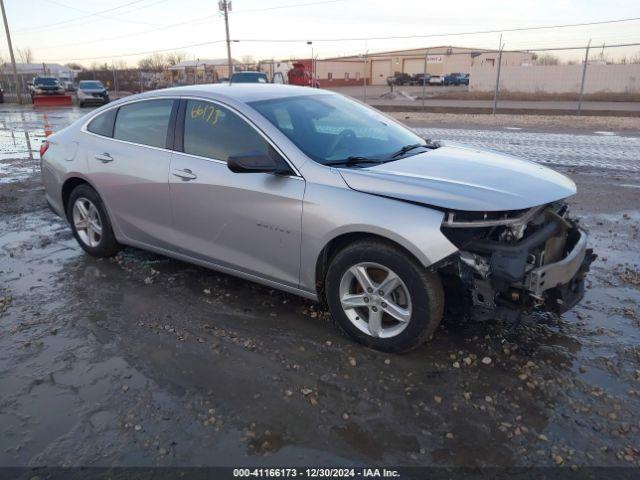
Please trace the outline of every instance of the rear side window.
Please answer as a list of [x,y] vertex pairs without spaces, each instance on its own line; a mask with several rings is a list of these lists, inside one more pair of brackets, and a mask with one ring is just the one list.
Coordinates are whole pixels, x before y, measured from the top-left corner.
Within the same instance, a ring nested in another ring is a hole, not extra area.
[[209,102],[189,100],[186,107],[184,126],[184,145],[183,149],[185,153],[226,161],[231,156],[253,153],[270,155],[270,151],[268,143],[256,130],[243,119],[228,109]]
[[163,148],[166,146],[167,132],[170,120],[174,100],[151,100],[149,101],[143,101],[123,106],[119,108],[115,123],[113,138],[145,145]]
[[97,116],[88,124],[87,129],[88,131],[102,136],[113,137],[114,123],[116,117],[117,109],[113,108]]

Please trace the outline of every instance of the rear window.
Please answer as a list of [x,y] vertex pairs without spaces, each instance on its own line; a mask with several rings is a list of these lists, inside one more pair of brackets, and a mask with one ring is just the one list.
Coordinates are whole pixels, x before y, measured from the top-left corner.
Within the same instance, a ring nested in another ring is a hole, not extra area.
[[231,79],[233,83],[268,83],[267,78],[265,74],[247,73],[238,73],[233,75]]
[[116,118],[113,137],[117,139],[154,147],[165,148],[166,144],[167,132],[174,100],[158,100],[142,101],[120,107]]
[[117,109],[113,108],[95,117],[87,126],[87,130],[91,132],[102,136],[111,137],[113,136],[114,125]]

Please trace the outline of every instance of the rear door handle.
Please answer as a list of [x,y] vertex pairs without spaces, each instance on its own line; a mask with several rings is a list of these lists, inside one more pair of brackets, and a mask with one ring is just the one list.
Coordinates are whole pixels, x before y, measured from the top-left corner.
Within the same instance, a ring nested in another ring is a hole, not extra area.
[[108,153],[104,152],[106,153],[98,154],[96,154],[95,157],[98,160],[104,163],[112,162],[114,160],[112,156]]
[[172,173],[174,176],[182,178],[185,181],[192,180],[197,178],[197,175],[193,173],[190,169],[184,169],[182,170],[173,170]]

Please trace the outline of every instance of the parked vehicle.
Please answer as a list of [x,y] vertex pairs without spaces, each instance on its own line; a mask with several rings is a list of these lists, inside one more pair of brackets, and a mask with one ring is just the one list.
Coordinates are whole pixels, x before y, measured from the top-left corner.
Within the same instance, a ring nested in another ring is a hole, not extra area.
[[4,103],[4,91],[2,86],[0,83],[0,103]]
[[286,80],[282,72],[275,72],[273,75],[272,79],[272,83],[277,84],[285,84],[286,82]]
[[460,73],[451,73],[443,77],[443,85],[468,85],[468,75]]
[[413,78],[410,74],[396,72],[394,75],[387,78],[387,83],[390,85],[399,85],[397,86],[412,85],[413,83]]
[[413,84],[418,85],[428,84],[430,79],[430,74],[418,73],[413,76]]
[[76,91],[76,87],[73,82],[69,81],[66,81],[61,83],[66,92],[74,92]]
[[433,335],[442,317],[445,298],[459,305],[467,299],[477,312],[548,310],[562,312],[574,306],[583,296],[585,275],[593,258],[585,233],[569,215],[565,200],[577,192],[572,180],[541,165],[491,151],[423,140],[401,124],[372,108],[335,93],[292,86],[247,84],[243,85],[204,85],[160,90],[127,97],[95,111],[48,138],[41,148],[41,166],[47,201],[68,222],[78,243],[87,253],[99,257],[111,257],[127,244],[238,276],[325,303],[338,324],[355,340],[382,351],[399,352],[418,346]]
[[439,75],[431,75],[429,79],[429,84],[432,85],[443,85],[444,83],[444,77]]
[[237,72],[232,75],[229,83],[268,83],[268,79],[265,73],[254,71],[246,71],[242,72]]
[[311,78],[311,74],[306,68],[304,64],[300,62],[295,62],[292,67],[287,73],[287,78],[290,85],[306,86],[310,87],[311,86],[318,88],[319,86],[318,82]]
[[35,77],[29,85],[29,91],[32,100],[32,102],[37,95],[65,95],[65,89],[61,86],[59,80],[54,77],[39,76],[41,77]]
[[100,80],[83,80],[78,83],[76,95],[79,106],[83,107],[88,104],[95,104],[102,105],[110,102],[108,92]]

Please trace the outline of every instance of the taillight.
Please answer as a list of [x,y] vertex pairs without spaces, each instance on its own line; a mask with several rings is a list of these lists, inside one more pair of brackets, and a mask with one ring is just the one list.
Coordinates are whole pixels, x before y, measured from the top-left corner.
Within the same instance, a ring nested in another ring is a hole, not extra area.
[[40,158],[43,158],[44,155],[48,149],[50,144],[49,143],[49,142],[45,140],[41,145],[40,148]]

